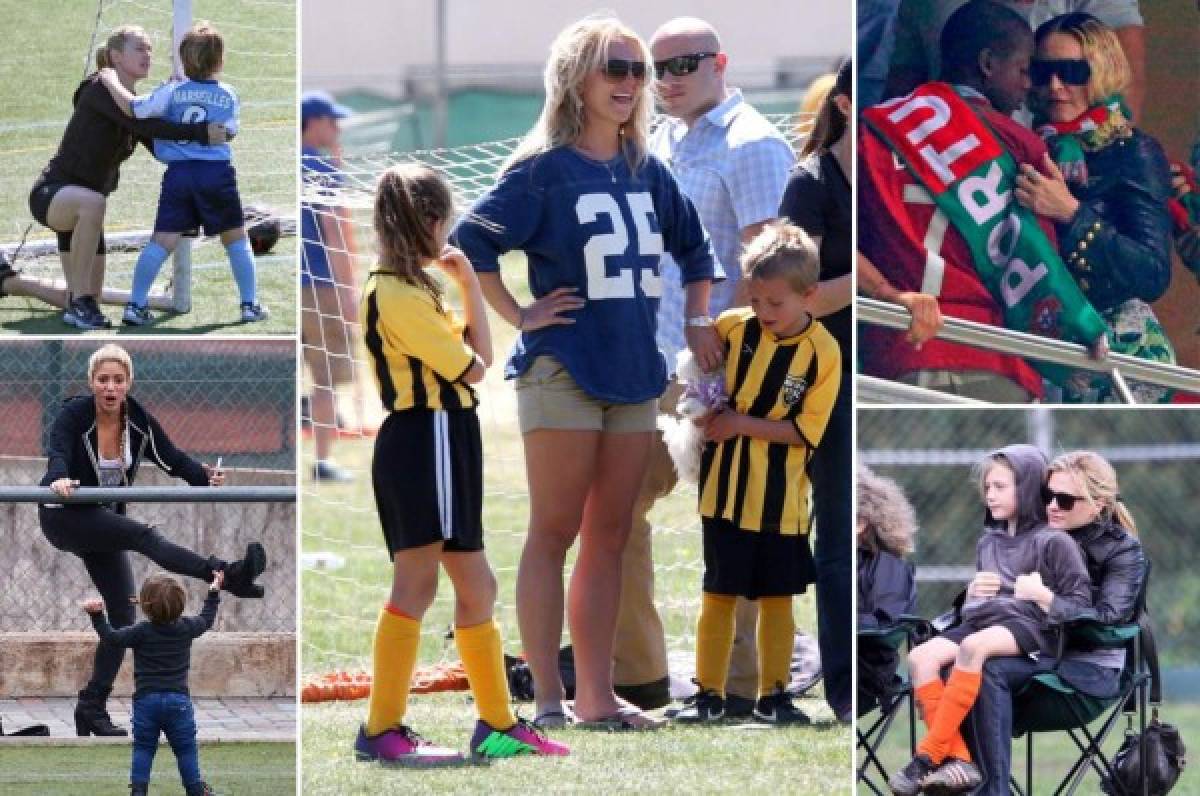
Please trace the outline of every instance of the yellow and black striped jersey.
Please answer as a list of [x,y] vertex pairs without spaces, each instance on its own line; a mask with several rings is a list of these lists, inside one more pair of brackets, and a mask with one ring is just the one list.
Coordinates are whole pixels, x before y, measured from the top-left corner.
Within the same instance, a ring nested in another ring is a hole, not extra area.
[[415,408],[454,410],[475,408],[479,402],[473,388],[461,380],[475,360],[475,353],[464,340],[464,326],[450,310],[440,310],[429,292],[389,272],[372,271],[362,294],[360,316],[363,320],[364,339],[369,355],[372,371],[384,407],[393,411]]
[[832,335],[815,318],[801,334],[781,339],[764,329],[749,308],[735,308],[717,318],[717,331],[726,345],[725,384],[731,407],[739,413],[772,420],[792,421],[805,443],[791,445],[738,435],[720,443],[708,443],[703,454],[700,475],[700,512],[704,517],[726,519],[742,530],[799,534],[808,532],[808,492],[807,463],[823,434],[837,394],[840,377],[840,349]]

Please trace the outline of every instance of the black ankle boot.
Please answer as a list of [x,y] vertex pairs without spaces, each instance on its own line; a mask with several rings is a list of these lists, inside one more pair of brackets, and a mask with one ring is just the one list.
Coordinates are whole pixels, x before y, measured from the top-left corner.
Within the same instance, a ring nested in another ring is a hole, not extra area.
[[248,545],[245,557],[226,566],[224,573],[224,579],[222,588],[237,597],[250,598],[260,598],[264,596],[264,588],[253,581],[265,570],[266,562],[265,550],[262,545],[256,542]]
[[115,737],[129,735],[127,730],[114,724],[105,707],[107,695],[102,697],[85,691],[80,692],[78,701],[74,711],[74,720],[78,736],[85,737],[92,735]]

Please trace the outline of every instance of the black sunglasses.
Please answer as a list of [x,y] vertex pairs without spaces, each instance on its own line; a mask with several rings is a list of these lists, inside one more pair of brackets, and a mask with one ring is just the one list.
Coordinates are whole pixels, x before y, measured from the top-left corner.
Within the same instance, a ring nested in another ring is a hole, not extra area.
[[631,74],[635,79],[640,81],[645,79],[647,69],[645,61],[634,61],[626,59],[613,59],[609,58],[601,67],[602,73],[609,79],[613,81],[621,81]]
[[1041,491],[1043,502],[1047,505],[1053,502],[1057,504],[1060,509],[1064,511],[1071,511],[1074,507],[1077,501],[1083,500],[1083,497],[1061,492],[1054,491],[1044,486]]
[[707,58],[714,57],[719,53],[711,52],[703,52],[677,56],[654,63],[655,68],[658,79],[663,79],[668,72],[673,75],[679,77],[685,76],[696,72],[701,61]]
[[1056,74],[1064,84],[1078,86],[1087,85],[1091,75],[1091,67],[1085,59],[1035,59],[1031,65],[1031,78],[1033,85],[1044,86],[1049,84],[1052,77]]

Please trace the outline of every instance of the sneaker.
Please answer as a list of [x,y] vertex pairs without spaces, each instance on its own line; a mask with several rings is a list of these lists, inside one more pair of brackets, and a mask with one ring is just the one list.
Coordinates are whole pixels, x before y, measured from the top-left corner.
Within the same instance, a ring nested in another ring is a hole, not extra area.
[[935,796],[951,796],[955,794],[971,792],[982,783],[982,775],[978,767],[973,763],[955,758],[948,758],[922,781],[923,792]]
[[481,719],[477,721],[470,743],[471,754],[478,758],[504,758],[522,755],[565,756],[569,754],[569,748],[564,744],[552,740],[526,720],[518,718],[517,723],[505,731],[497,730]]
[[318,460],[313,467],[313,479],[317,481],[340,482],[349,482],[354,480],[354,477],[350,471],[338,465],[331,460]]
[[702,723],[719,721],[725,718],[725,699],[716,690],[702,689],[692,696],[684,700],[684,707],[674,717],[674,721],[682,723]]
[[748,718],[752,717],[756,701],[754,699],[727,692],[725,699],[725,712],[727,718]]
[[247,302],[242,302],[239,306],[242,322],[256,322],[266,320],[269,316],[269,312],[265,306],[257,303]]
[[903,768],[893,773],[888,782],[888,787],[895,796],[915,796],[922,791],[924,781],[936,768],[929,757],[923,754],[918,754]]
[[781,684],[777,684],[774,692],[766,696],[760,697],[754,707],[753,716],[759,721],[779,725],[806,725],[811,723],[807,715],[793,705],[791,697]]
[[139,305],[133,302],[128,302],[125,306],[122,318],[123,324],[131,326],[140,326],[152,323],[154,319],[146,305]]
[[111,328],[111,323],[101,312],[93,296],[80,296],[71,300],[63,316],[64,323],[82,330],[95,330]]
[[466,762],[462,754],[455,750],[434,745],[405,725],[398,725],[375,736],[367,736],[365,726],[361,726],[354,746],[356,759],[360,761],[376,761],[401,765],[424,766],[457,765]]

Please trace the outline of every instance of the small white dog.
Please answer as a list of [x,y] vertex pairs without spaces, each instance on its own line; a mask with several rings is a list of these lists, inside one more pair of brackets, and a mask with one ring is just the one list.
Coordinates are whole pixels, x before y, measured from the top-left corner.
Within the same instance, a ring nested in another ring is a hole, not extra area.
[[724,384],[724,369],[720,368],[712,373],[704,373],[687,348],[677,354],[676,378],[684,385],[684,391],[677,405],[680,418],[664,415],[659,415],[658,424],[679,478],[689,483],[697,483],[702,455],[705,445],[704,432],[699,423],[701,419],[725,407],[729,403]]

